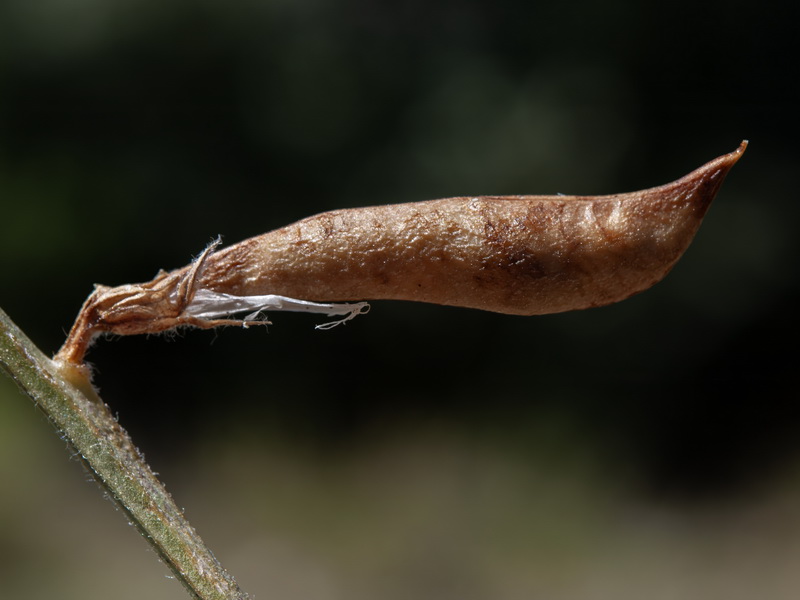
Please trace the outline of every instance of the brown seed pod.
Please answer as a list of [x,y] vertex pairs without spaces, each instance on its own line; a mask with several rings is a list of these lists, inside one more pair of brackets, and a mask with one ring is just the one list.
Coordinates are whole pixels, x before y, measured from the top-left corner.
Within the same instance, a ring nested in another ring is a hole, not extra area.
[[344,321],[367,309],[366,304],[330,304],[337,302],[371,299],[407,300],[473,308],[509,314],[534,315],[589,308],[616,302],[651,287],[666,275],[691,242],[724,177],[746,149],[746,140],[734,152],[721,156],[673,183],[637,192],[603,196],[484,196],[329,211],[216,251],[216,242],[185,268],[161,273],[151,282],[111,288],[99,285],[87,300],[56,360],[79,366],[92,339],[103,331],[118,334],[156,333],[184,325],[206,328],[234,324],[248,326],[252,319],[217,319],[247,310],[307,310],[345,315]]

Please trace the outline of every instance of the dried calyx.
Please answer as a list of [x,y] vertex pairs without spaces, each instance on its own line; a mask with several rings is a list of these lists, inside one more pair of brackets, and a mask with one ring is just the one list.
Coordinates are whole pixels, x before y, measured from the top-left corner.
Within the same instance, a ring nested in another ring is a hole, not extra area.
[[[86,300],[64,345],[53,359],[57,362],[80,365],[86,352],[96,337],[104,333],[127,335],[158,333],[185,326],[207,329],[223,326],[236,326],[265,325],[269,324],[262,312],[266,310],[320,313],[329,316],[343,316],[338,320],[318,325],[317,329],[328,329],[369,311],[369,303],[320,303],[294,299],[278,295],[237,296],[200,287],[200,276],[208,258],[222,242],[217,238],[186,268],[171,272],[161,271],[151,282],[110,287],[96,284],[94,291]],[[240,318],[218,318],[232,316],[244,312],[250,313]]]

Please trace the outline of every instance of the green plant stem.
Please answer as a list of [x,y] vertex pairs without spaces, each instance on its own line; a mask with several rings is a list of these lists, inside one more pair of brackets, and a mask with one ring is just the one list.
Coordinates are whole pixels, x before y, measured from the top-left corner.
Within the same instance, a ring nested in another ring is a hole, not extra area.
[[126,432],[117,422],[91,386],[78,372],[70,373],[46,357],[0,309],[0,364],[52,422],[59,434],[68,441],[100,484],[127,514],[129,518],[193,597],[202,600],[243,600],[248,597],[223,568],[190,525],[169,494],[154,474]]

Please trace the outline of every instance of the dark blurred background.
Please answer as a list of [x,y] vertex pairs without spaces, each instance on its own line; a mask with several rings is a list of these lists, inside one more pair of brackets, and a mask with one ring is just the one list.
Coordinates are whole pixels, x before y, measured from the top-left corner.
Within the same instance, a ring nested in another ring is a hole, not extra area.
[[[670,182],[749,138],[751,146],[730,175],[690,250],[663,284],[621,304],[583,312],[527,318],[400,302],[374,302],[370,314],[328,332],[315,331],[316,317],[272,312],[270,331],[235,329],[100,341],[89,353],[101,393],[226,565],[257,598],[711,598],[790,597],[800,583],[800,517],[786,507],[800,500],[796,376],[798,220],[796,10],[785,4],[730,2],[369,2],[362,0],[100,1],[4,0],[0,13],[0,306],[48,353],[56,352],[93,283],[112,285],[150,280],[158,269],[183,266],[219,233],[229,244],[327,209],[477,194],[597,194],[629,191]],[[184,593],[91,485],[86,485],[44,420],[4,377],[0,387],[0,557],[0,577],[15,598],[181,598]]]

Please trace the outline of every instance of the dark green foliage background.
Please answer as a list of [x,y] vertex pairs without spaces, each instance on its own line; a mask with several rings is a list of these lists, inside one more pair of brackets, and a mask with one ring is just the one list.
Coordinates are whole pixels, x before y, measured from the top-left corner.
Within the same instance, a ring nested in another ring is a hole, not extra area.
[[488,193],[612,193],[666,183],[749,138],[752,146],[728,180],[690,252],[662,285],[621,305],[575,314],[522,318],[431,306],[376,301],[372,313],[330,333],[316,332],[313,318],[273,313],[269,335],[259,331],[186,332],[173,341],[141,338],[99,343],[90,354],[102,393],[144,447],[168,453],[164,438],[192,445],[209,426],[263,429],[327,451],[346,447],[376,426],[442,420],[525,447],[543,415],[577,428],[581,438],[626,463],[651,485],[683,493],[716,492],[761,476],[794,452],[799,413],[792,395],[793,346],[797,298],[797,78],[789,75],[795,20],[788,10],[756,3],[514,2],[240,2],[4,3],[0,8],[0,259],[2,307],[46,350],[55,352],[93,282],[114,284],[151,279],[157,269],[181,266],[219,233],[228,244],[330,208]]

